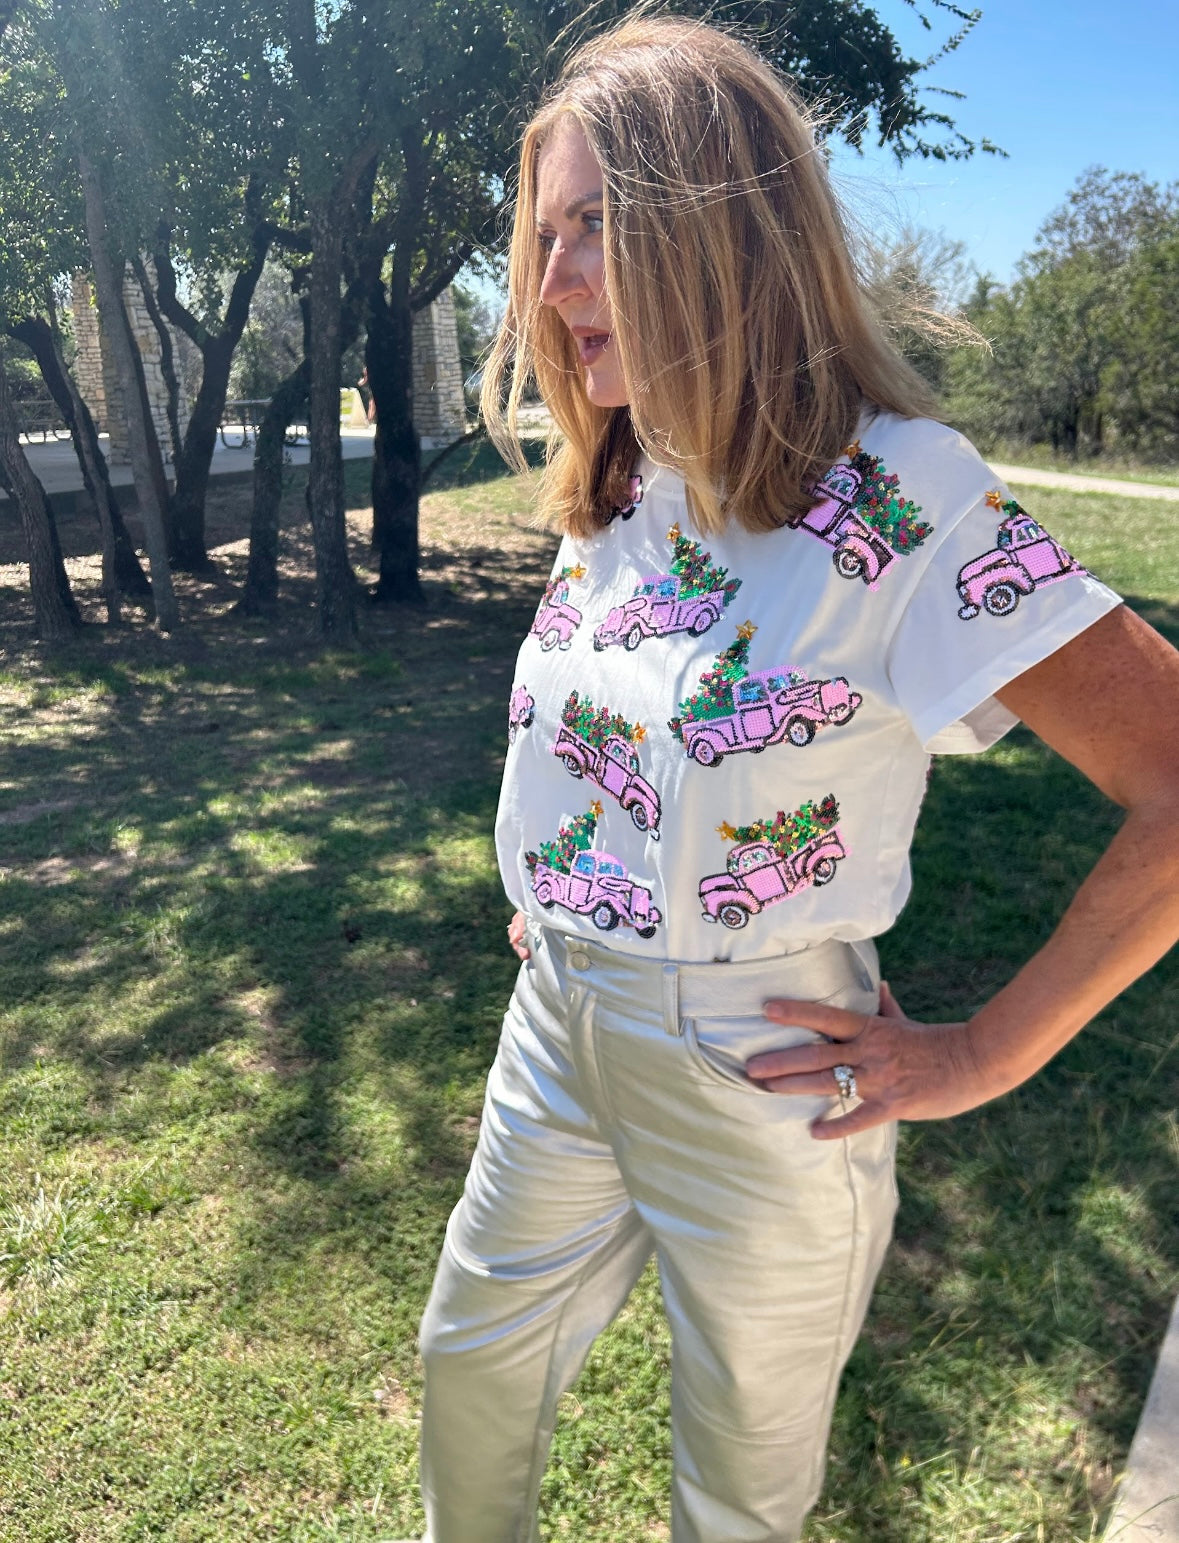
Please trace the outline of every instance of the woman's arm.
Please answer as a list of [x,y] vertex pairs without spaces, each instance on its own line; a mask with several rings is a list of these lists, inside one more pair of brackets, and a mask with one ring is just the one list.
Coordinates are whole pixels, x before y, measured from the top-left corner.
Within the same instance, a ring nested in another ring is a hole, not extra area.
[[1179,936],[1179,653],[1123,605],[997,693],[1000,701],[1128,813],[1122,826],[1068,907],[1051,938],[991,1000],[966,1023],[923,1025],[907,1019],[884,987],[879,1016],[869,1017],[791,1000],[767,1002],[767,1018],[812,1029],[835,1041],[759,1055],[748,1063],[747,1072],[773,1091],[788,1094],[832,1093],[834,1064],[851,1064],[863,1102],[844,1116],[816,1123],[813,1135],[830,1140],[892,1119],[931,1119],[957,1114],[1015,1087],[1039,1069],[1108,1002],[1159,959]]

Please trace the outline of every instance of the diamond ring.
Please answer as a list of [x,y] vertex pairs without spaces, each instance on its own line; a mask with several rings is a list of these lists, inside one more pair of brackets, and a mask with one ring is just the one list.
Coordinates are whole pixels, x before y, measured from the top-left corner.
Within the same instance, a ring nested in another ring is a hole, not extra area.
[[832,1068],[841,1098],[846,1099],[853,1099],[858,1096],[857,1083],[853,1067],[847,1064],[839,1064]]

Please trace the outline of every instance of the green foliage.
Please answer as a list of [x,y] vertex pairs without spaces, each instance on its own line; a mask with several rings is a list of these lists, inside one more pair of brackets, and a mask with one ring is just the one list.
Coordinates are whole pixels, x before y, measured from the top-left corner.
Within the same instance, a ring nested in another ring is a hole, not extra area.
[[585,813],[560,826],[557,837],[541,843],[539,852],[526,851],[525,858],[528,869],[533,872],[540,863],[563,873],[569,873],[577,854],[590,849],[596,829],[600,806],[594,805]]
[[783,857],[787,857],[816,837],[833,829],[839,818],[839,808],[834,794],[828,794],[820,801],[807,800],[791,813],[780,811],[771,819],[757,820],[748,825],[736,827],[723,826],[721,832],[725,840],[741,844],[757,841],[769,841]]
[[679,704],[678,715],[669,721],[669,727],[675,738],[682,741],[684,721],[693,721],[724,716],[733,711],[732,686],[748,676],[748,658],[755,627],[747,622],[740,628],[735,641],[717,655],[711,668],[699,677],[699,690]]
[[668,531],[668,538],[673,544],[673,558],[669,571],[680,580],[679,595],[683,598],[723,591],[724,597],[723,604],[728,607],[741,585],[740,579],[728,580],[728,569],[711,564],[711,554],[701,549],[699,543],[683,535],[677,523]]
[[632,724],[620,714],[610,712],[606,707],[596,708],[590,698],[581,699],[575,690],[567,699],[562,709],[561,718],[566,727],[596,748],[602,749],[609,738],[618,737],[631,744],[639,744],[646,735],[641,725]]
[[990,342],[992,354],[963,349],[947,361],[947,407],[951,419],[986,446],[1002,440],[1048,443],[1054,451],[1072,456],[1100,454],[1111,445],[1119,452],[1173,459],[1179,454],[1179,427],[1176,350],[1179,339],[1179,287],[1175,282],[1179,234],[1179,185],[1162,188],[1137,175],[1094,169],[1081,178],[1060,210],[1047,221],[1009,290],[982,279],[966,308],[967,317]]
[[921,508],[901,495],[898,476],[888,473],[880,460],[866,452],[858,451],[851,459],[851,466],[860,473],[863,479],[856,503],[856,514],[862,521],[880,534],[899,555],[908,555],[925,541],[932,532],[933,526],[916,518]]

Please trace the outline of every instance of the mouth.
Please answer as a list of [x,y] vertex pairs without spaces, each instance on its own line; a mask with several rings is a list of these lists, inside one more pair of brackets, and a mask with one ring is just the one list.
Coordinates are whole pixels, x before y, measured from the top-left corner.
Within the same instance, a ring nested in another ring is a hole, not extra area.
[[586,367],[590,367],[600,358],[612,341],[612,334],[611,333],[575,334],[575,341],[577,345],[580,363]]

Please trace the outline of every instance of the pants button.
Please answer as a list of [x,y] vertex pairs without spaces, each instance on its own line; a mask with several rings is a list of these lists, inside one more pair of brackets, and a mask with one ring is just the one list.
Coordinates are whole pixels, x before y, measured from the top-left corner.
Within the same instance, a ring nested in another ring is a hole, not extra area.
[[589,955],[583,951],[579,950],[573,950],[568,957],[568,962],[571,968],[581,971],[589,969],[591,962]]

